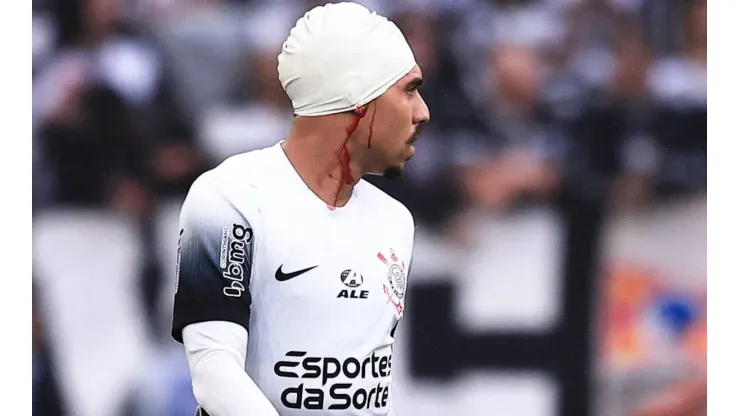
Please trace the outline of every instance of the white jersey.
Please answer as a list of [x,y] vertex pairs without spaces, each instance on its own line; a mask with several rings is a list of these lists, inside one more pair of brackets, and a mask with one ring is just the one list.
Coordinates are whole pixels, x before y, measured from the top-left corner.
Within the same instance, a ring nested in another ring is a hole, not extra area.
[[279,145],[234,156],[195,181],[182,208],[176,292],[172,336],[182,343],[182,329],[189,324],[210,321],[229,321],[242,325],[249,332],[246,371],[282,415],[386,415],[392,413],[391,388],[392,350],[396,325],[403,314],[405,293],[413,246],[414,226],[412,216],[404,206],[362,179],[355,187],[352,197],[344,207],[332,208],[318,198],[304,183]]

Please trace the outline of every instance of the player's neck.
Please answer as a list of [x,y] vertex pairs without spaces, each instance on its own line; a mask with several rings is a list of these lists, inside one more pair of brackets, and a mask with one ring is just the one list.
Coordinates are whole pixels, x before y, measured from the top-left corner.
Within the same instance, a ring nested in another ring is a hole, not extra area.
[[288,138],[284,141],[282,146],[286,155],[299,175],[310,189],[323,201],[328,205],[338,207],[344,206],[351,198],[354,187],[365,173],[361,163],[360,150],[353,146],[353,140],[347,141],[343,130],[339,130],[336,134],[324,133],[324,129],[313,131],[322,133],[305,133],[294,127]]

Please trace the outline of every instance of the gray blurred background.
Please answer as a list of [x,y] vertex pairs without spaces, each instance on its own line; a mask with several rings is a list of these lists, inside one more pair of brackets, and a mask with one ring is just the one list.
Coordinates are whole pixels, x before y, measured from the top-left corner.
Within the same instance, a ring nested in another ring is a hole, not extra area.
[[[360,2],[394,19],[407,36],[425,76],[422,92],[433,117],[402,180],[369,179],[412,209],[419,225],[407,313],[398,336],[394,374],[396,415],[616,416],[705,414],[706,294],[706,0],[370,0]],[[178,209],[193,178],[233,154],[271,145],[285,137],[292,118],[291,107],[277,80],[276,55],[296,19],[319,0],[33,0],[33,196],[34,222],[33,415],[44,416],[191,416],[195,407],[182,348],[168,337],[174,285]],[[668,413],[650,413],[649,407],[667,400],[675,405]]]

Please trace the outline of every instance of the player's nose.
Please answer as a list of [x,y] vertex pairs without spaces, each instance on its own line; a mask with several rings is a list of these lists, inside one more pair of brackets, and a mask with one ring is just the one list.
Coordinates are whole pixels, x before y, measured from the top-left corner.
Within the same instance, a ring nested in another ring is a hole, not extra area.
[[417,105],[415,106],[413,118],[413,124],[420,124],[429,121],[430,117],[429,110],[425,102],[422,97],[418,95]]

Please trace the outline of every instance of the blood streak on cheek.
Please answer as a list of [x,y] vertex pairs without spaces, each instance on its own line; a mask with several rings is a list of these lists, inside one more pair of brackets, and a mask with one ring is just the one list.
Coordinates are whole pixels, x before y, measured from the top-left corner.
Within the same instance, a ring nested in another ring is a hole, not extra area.
[[[350,167],[350,158],[348,145],[351,137],[356,131],[361,121],[367,114],[368,107],[359,108],[353,121],[346,128],[346,138],[335,153],[336,162],[332,162],[326,169],[326,176],[333,179],[332,172],[339,166],[340,175],[334,200],[333,206],[328,207],[332,210],[336,207],[343,185],[352,185],[354,182]],[[374,122],[377,109],[373,104],[373,111],[369,128],[368,141],[368,148],[370,148],[372,140]]]

